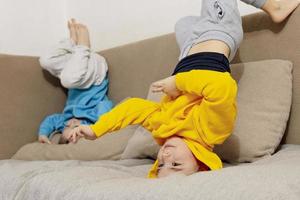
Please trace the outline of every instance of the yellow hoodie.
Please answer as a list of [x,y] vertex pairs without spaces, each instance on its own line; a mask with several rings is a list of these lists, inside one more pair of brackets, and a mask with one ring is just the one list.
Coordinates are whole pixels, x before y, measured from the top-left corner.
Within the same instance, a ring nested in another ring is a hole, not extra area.
[[[182,138],[197,159],[206,165],[212,170],[214,170],[222,168],[222,163],[219,157],[213,151],[214,145],[223,143],[233,130],[236,114],[236,100],[237,88],[236,83],[228,72],[219,72],[207,70],[194,70],[176,74],[175,79],[178,90],[182,91],[182,95],[173,100],[167,96],[163,97],[160,103],[150,101],[138,98],[131,98],[124,102],[118,105],[109,112],[101,116],[97,122],[90,126],[98,138],[99,137],[109,132],[116,131],[129,125],[140,124],[145,128],[151,132],[153,137],[159,145],[163,145],[166,139],[171,136],[176,135]],[[156,160],[147,177],[156,178],[158,163]]]

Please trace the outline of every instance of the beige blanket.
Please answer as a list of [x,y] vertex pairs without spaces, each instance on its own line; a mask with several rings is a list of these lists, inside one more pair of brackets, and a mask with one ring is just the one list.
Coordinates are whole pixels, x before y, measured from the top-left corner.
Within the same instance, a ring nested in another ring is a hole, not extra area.
[[83,162],[79,161],[28,161],[6,160],[0,161],[0,200],[6,200],[15,199],[46,200],[51,199],[55,200],[62,199],[68,200],[95,199],[110,199],[114,200],[127,199],[133,200],[137,199],[162,200],[160,199],[181,200],[197,199],[236,200],[265,200],[269,199],[282,200],[300,200],[300,145],[284,145],[281,150],[271,157],[263,159],[254,163],[237,166],[229,166],[221,170],[215,171],[198,173],[190,176],[176,175],[167,178],[151,180],[144,177],[151,165],[152,160],[132,160]]

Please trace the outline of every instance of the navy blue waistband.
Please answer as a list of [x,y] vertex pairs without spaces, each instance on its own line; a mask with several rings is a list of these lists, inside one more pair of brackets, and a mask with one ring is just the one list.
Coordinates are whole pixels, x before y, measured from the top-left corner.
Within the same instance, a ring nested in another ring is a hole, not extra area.
[[202,52],[194,54],[193,54],[186,57],[181,60],[176,66],[172,75],[176,75],[177,73],[186,72],[193,70],[209,70],[221,72],[231,72],[230,69],[229,61],[226,56],[220,53],[212,52]]

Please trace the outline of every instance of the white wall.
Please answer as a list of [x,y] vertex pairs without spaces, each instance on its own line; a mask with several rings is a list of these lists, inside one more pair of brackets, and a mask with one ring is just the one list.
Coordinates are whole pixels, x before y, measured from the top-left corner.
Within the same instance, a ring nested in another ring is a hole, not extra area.
[[66,11],[65,1],[61,0],[28,0],[24,1],[20,0],[0,0],[0,53],[35,55],[39,55],[41,51],[50,45],[56,43],[58,38],[65,36],[65,9]]
[[[20,0],[0,0],[1,11],[0,14],[0,53],[27,55],[33,55],[38,56],[63,37],[67,37],[68,33],[66,23],[69,18],[73,17],[88,26],[90,31],[92,46],[95,50],[100,50],[167,33],[172,32],[175,22],[181,17],[187,15],[197,15],[201,7],[201,0],[129,0],[125,1],[115,0],[28,0],[24,1]],[[239,4],[241,15],[257,11],[241,3]]]
[[197,14],[201,7],[201,1],[197,0],[130,0],[126,1],[114,0],[104,0],[97,2],[94,0],[88,0],[84,2],[81,0],[68,0],[69,4],[72,2],[72,6],[68,10],[68,16],[72,16],[87,24],[90,29],[93,47],[98,50],[107,48],[159,35],[173,31],[173,27],[175,23],[184,13],[189,14]]

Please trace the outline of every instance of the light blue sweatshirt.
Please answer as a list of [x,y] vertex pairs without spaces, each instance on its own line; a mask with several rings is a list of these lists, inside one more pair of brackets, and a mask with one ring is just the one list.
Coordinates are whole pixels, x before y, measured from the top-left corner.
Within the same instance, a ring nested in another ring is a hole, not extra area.
[[40,135],[51,136],[49,135],[55,131],[62,132],[68,120],[72,118],[77,118],[81,120],[81,124],[91,124],[96,122],[101,115],[109,111],[113,107],[113,103],[109,100],[106,94],[108,89],[108,79],[106,79],[99,85],[94,85],[87,89],[70,89],[68,92],[68,96],[66,104],[64,109],[62,113],[57,113],[49,116],[44,119],[40,126],[39,133]]

